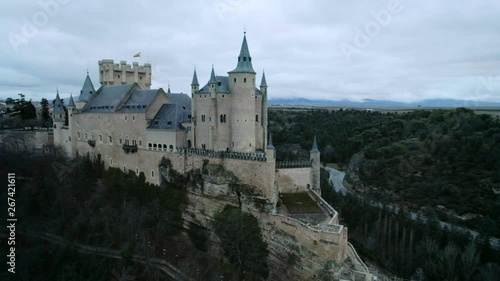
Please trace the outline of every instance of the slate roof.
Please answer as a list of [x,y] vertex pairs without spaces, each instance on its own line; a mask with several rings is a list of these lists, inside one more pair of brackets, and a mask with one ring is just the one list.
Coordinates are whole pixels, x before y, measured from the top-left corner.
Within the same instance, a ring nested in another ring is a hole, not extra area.
[[89,101],[91,98],[96,92],[92,82],[87,72],[87,75],[81,90],[80,94],[78,98],[78,101],[85,102]]
[[230,72],[228,73],[242,73],[240,72],[249,73],[255,73],[252,66],[251,59],[247,42],[246,38],[246,34],[245,33],[243,40],[239,56],[238,57],[238,63],[236,68]]
[[149,125],[148,129],[164,129],[168,130],[168,129],[172,130],[183,129],[181,122],[187,122],[191,120],[187,116],[191,113],[188,111],[183,109],[180,105],[176,104],[164,104],[159,110]]
[[148,107],[160,91],[159,89],[150,90],[144,89],[135,89],[125,103],[120,108],[119,112],[145,112],[147,107]]
[[262,78],[260,86],[263,87],[267,87],[267,81],[266,83],[265,73],[263,72]]
[[69,104],[68,102],[68,107],[74,107],[72,108],[76,107],[76,106],[73,99],[72,95],[70,95]]
[[[217,85],[216,92],[219,93],[229,93],[228,78],[228,76],[216,76]],[[207,83],[197,92],[200,94],[204,94],[209,93],[209,84]],[[259,89],[255,87],[255,91],[257,95],[260,95],[261,93]],[[220,82],[220,86],[219,84]]]
[[56,113],[59,114],[65,113],[62,102],[61,101],[60,97],[58,93],[58,91],[56,97],[56,98],[54,102],[53,109],[53,113],[56,114]]
[[187,94],[181,93],[167,93],[166,95],[170,103],[177,104],[182,108],[190,113],[191,111],[191,99]]
[[196,71],[196,67],[194,70],[193,77],[192,81],[191,86],[199,86],[197,75]]
[[95,95],[91,98],[87,104],[82,110],[82,112],[94,112],[99,113],[114,112],[119,108],[117,108],[128,93],[137,85],[133,84],[127,84],[129,85],[111,86],[104,86],[99,89]]

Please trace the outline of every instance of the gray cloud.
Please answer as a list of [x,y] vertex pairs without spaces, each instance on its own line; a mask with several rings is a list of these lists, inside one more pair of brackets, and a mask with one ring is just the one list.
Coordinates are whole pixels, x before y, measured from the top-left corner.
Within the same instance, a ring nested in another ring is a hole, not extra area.
[[[36,100],[43,97],[52,98],[57,87],[64,97],[78,94],[88,69],[95,85],[99,84],[97,73],[97,61],[105,58],[132,62],[134,53],[142,52],[140,63],[150,62],[153,67],[153,87],[166,87],[169,82],[174,92],[189,92],[193,67],[197,67],[200,83],[207,82],[212,63],[217,73],[222,76],[235,67],[243,32],[246,26],[250,50],[259,81],[262,69],[265,69],[271,98],[299,97],[340,100],[382,99],[408,102],[434,98],[451,98],[478,101],[500,101],[500,35],[498,13],[500,6],[499,1],[417,1],[403,0],[373,1],[266,1],[262,0],[124,1],[41,0],[9,2],[0,11],[0,98],[14,97],[21,92]],[[361,30],[367,40],[361,45],[356,45],[356,38]],[[384,18],[391,6],[397,5],[401,11]],[[356,48],[348,57],[341,48],[347,44]],[[58,3],[45,11],[41,3]],[[28,30],[31,23],[36,30]]]

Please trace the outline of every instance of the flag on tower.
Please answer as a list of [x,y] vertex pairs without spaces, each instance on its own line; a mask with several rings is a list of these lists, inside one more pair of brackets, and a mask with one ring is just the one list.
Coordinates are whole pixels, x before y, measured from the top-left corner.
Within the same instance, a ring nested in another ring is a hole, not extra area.
[[141,56],[141,52],[140,52],[136,54],[135,53],[134,57],[140,57]]

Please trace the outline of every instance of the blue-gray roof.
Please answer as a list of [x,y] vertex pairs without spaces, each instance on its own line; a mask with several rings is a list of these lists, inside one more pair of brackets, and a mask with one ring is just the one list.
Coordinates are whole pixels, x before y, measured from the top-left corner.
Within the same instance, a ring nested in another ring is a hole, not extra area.
[[91,98],[87,104],[82,110],[82,112],[115,112],[123,99],[126,97],[129,92],[133,91],[137,84],[127,84],[129,85],[109,86],[104,86],[99,89],[95,95]]
[[[216,76],[215,79],[216,84],[217,82],[216,92],[221,93],[229,93],[228,81],[228,77],[226,76]],[[206,85],[202,87],[199,91],[199,93],[208,93],[209,91],[209,87],[207,83]]]
[[88,74],[87,74],[86,78],[82,87],[80,94],[78,98],[78,101],[82,102],[86,102],[89,101],[96,92],[92,82]]
[[190,120],[188,111],[183,109],[182,107],[177,104],[164,104],[159,110],[151,122],[148,128],[151,129],[161,129],[172,130],[183,129],[181,122],[189,122]]
[[210,79],[208,82],[209,83],[214,83],[218,82],[216,80],[215,70],[214,72],[214,67],[212,64],[212,67]]
[[191,99],[187,94],[181,93],[167,93],[166,95],[170,103],[179,105],[180,107],[189,112],[190,115],[191,111]]
[[60,114],[65,113],[63,105],[59,96],[58,91],[56,97],[56,98],[54,102],[53,109],[53,113],[56,114]]
[[196,67],[194,70],[193,77],[192,81],[191,86],[199,86],[197,75],[196,71]]
[[267,87],[267,84],[265,76],[265,72],[263,72],[262,78],[260,86],[263,87]]
[[73,99],[72,95],[70,95],[69,104],[68,102],[68,107],[76,107]]
[[151,103],[160,91],[159,89],[150,90],[144,89],[135,89],[130,96],[126,101],[120,108],[119,112],[145,112],[146,109]]
[[244,36],[239,56],[238,57],[238,62],[237,67],[233,70],[228,73],[242,73],[240,72],[247,73],[255,73],[252,66],[250,53],[249,52],[248,43],[247,45],[246,35],[244,35]]
[[[216,76],[217,87],[216,90],[217,93],[229,93],[228,76]],[[210,85],[206,84],[198,91],[198,94],[204,94],[209,93],[209,86]],[[259,89],[255,88],[256,95],[260,95],[261,93]]]

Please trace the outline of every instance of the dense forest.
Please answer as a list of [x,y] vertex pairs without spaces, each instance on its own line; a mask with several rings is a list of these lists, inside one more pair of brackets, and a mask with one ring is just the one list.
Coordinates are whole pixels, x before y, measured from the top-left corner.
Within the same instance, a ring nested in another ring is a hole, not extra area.
[[[173,173],[173,181],[166,186],[157,186],[146,183],[144,175],[115,168],[105,170],[99,155],[78,157],[72,160],[65,159],[64,154],[47,155],[38,157],[24,154],[2,153],[0,159],[0,176],[7,179],[7,173],[16,173],[17,182],[15,191],[17,224],[16,229],[16,275],[6,271],[0,272],[0,280],[127,280],[123,276],[133,276],[135,281],[148,280],[171,280],[159,269],[157,261],[165,261],[176,267],[195,280],[225,280],[243,280],[268,274],[266,245],[262,240],[259,226],[255,217],[244,214],[237,208],[223,209],[214,219],[217,240],[222,242],[224,256],[218,256],[208,250],[219,245],[213,243],[206,228],[193,224],[186,228],[182,215],[188,203],[187,190],[192,183],[193,175],[181,175]],[[228,241],[246,248],[237,252]],[[7,202],[7,192],[2,192],[0,200]],[[6,255],[1,255],[0,262],[6,265]],[[8,244],[2,243],[0,247],[6,252]],[[2,220],[6,221],[6,212],[2,212]],[[237,234],[243,234],[239,240],[233,237]],[[248,229],[253,229],[252,234],[244,231]],[[260,247],[248,247],[249,243]],[[198,170],[194,173],[204,173]]]
[[494,236],[500,236],[500,202],[500,122],[498,118],[488,115],[477,115],[471,110],[463,108],[427,111],[421,110],[405,113],[386,113],[351,110],[328,111],[324,110],[269,110],[269,130],[273,136],[273,142],[278,149],[277,158],[296,158],[307,157],[313,137],[317,136],[323,163],[335,162],[346,169],[350,163],[347,179],[353,188],[368,197],[386,203],[394,203],[439,219],[466,226]]
[[[395,275],[418,280],[500,280],[500,253],[488,246],[489,236],[500,236],[499,198],[500,184],[500,123],[497,117],[476,114],[470,110],[461,108],[449,110],[419,111],[404,113],[385,113],[356,110],[293,110],[273,109],[269,111],[269,130],[273,137],[273,142],[277,149],[277,159],[307,158],[314,136],[317,136],[322,162],[337,164],[348,171],[347,176],[356,195],[336,193],[328,182],[329,174],[322,169],[322,196],[339,211],[343,223],[349,227],[349,239],[366,261],[374,262],[384,267]],[[444,229],[439,226],[439,219],[478,230],[481,234],[475,239],[454,228]],[[389,204],[403,206],[398,213],[388,208]],[[421,215],[414,221],[407,211],[415,211]],[[372,205],[373,201],[382,202],[382,207]],[[464,219],[469,214],[478,214]]]

